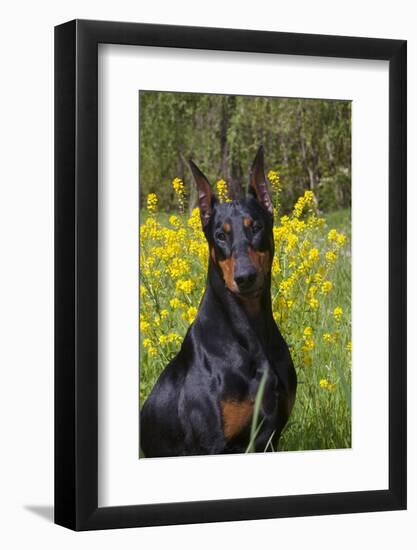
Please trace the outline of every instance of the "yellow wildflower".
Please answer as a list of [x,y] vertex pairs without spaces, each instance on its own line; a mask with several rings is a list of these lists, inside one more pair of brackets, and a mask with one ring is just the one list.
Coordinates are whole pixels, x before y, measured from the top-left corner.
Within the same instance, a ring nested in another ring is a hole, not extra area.
[[144,320],[140,320],[140,331],[145,334],[147,333],[150,327],[149,323],[148,322]]
[[328,294],[332,289],[333,285],[331,281],[327,280],[323,282],[321,286],[321,292],[324,294]]
[[332,229],[328,232],[328,236],[327,237],[329,241],[336,241],[337,239],[338,234],[336,229]]
[[193,306],[190,306],[187,311],[182,314],[181,317],[182,319],[187,321],[188,323],[192,323],[194,320],[197,314],[197,308]]
[[172,182],[172,185],[176,194],[181,212],[185,211],[184,210],[185,202],[185,190],[183,181],[179,178],[175,178]]
[[157,211],[158,199],[156,194],[154,193],[149,193],[147,199],[147,208],[148,212],[152,214],[156,212]]
[[325,256],[327,261],[330,263],[334,263],[336,261],[337,257],[336,253],[332,251],[328,251]]
[[229,193],[228,186],[225,180],[221,179],[219,179],[216,183],[216,189],[218,198],[220,202],[231,202],[231,200],[229,196]]
[[175,215],[171,215],[169,218],[169,223],[176,228],[179,228],[181,225],[181,220]]
[[341,318],[342,320],[343,313],[343,309],[339,306],[337,306],[334,310],[334,312],[333,313],[336,320],[336,321],[340,322]]
[[272,267],[272,275],[274,275],[274,276],[280,273],[281,271],[281,270],[278,257],[276,255],[273,260]]
[[169,275],[175,279],[176,279],[184,275],[189,272],[190,267],[189,265],[184,259],[180,258],[174,258],[168,267],[168,271]]
[[313,297],[308,300],[308,305],[309,305],[311,309],[317,309],[319,305],[319,301],[315,298]]
[[280,191],[281,189],[281,184],[279,175],[277,171],[271,170],[268,173],[268,178],[271,183],[272,191],[276,193]]
[[156,357],[158,353],[156,348],[155,348],[151,346],[151,347],[148,348],[147,351],[150,357]]
[[346,241],[346,236],[343,234],[338,234],[337,239],[337,245],[340,247],[344,245]]
[[287,252],[287,253],[293,249],[297,243],[298,241],[298,236],[292,233],[290,233],[287,238],[287,244],[285,248],[285,252]]
[[182,291],[187,294],[190,294],[191,292],[194,287],[194,283],[193,281],[189,279],[190,280],[178,280],[176,284],[176,289],[180,291]]
[[175,297],[170,300],[170,305],[172,309],[177,309],[185,307],[185,305],[176,297]]
[[322,279],[322,276],[320,272],[316,272],[318,273],[314,274],[314,282],[319,283],[321,283]]
[[187,223],[189,227],[191,227],[194,231],[201,232],[202,234],[201,228],[200,213],[199,208],[194,208],[190,217]]
[[169,342],[178,344],[181,343],[182,339],[181,336],[176,333],[169,333],[167,336]]
[[298,218],[302,214],[305,204],[304,198],[302,197],[300,197],[297,201],[294,207],[293,212],[293,216]]
[[304,328],[303,335],[304,344],[302,347],[302,351],[306,353],[307,352],[311,351],[315,346],[315,342],[313,338],[312,337],[313,332],[312,327],[308,326]]
[[151,340],[149,338],[145,338],[143,341],[143,345],[145,348],[149,348],[152,344]]
[[317,248],[312,248],[309,253],[309,259],[311,262],[315,262],[318,260],[319,256],[319,252]]

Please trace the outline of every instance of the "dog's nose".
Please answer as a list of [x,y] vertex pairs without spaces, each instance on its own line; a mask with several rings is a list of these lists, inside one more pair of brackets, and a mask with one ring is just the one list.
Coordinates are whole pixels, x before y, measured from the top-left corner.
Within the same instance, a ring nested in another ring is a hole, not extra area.
[[235,281],[241,291],[243,289],[249,288],[255,283],[256,277],[257,275],[256,270],[249,270],[251,271],[247,271],[239,273],[235,275]]

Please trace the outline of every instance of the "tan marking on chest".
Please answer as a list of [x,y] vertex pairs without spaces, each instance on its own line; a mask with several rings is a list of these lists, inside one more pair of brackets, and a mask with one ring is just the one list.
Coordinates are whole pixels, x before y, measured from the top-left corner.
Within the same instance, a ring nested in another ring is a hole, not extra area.
[[223,429],[226,439],[231,439],[237,435],[245,428],[246,428],[250,421],[252,416],[254,404],[252,400],[236,401],[238,400],[223,400],[221,403],[223,422]]

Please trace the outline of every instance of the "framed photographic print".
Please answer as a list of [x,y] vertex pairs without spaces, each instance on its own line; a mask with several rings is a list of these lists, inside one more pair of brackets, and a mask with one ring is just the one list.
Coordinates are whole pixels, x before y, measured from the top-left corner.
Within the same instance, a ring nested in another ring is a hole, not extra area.
[[406,496],[406,41],[76,20],[55,28],[55,289],[55,523],[80,530],[405,509]]

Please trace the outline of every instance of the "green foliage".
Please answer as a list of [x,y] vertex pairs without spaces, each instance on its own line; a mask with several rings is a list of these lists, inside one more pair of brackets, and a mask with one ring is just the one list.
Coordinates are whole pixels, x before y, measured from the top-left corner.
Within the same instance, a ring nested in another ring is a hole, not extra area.
[[350,171],[346,168],[342,167],[338,167],[333,175],[322,177],[317,188],[316,194],[319,199],[319,207],[326,212],[335,210],[346,205],[349,205],[351,201],[351,180]]
[[145,199],[149,192],[158,193],[160,210],[170,211],[174,202],[174,192],[169,184],[172,173],[178,175],[186,184],[191,210],[195,205],[194,188],[190,184],[190,175],[186,160],[192,157],[212,183],[221,177],[226,180],[232,192],[247,184],[247,174],[259,144],[263,144],[266,151],[266,166],[279,172],[283,186],[281,204],[284,211],[289,210],[297,198],[307,189],[314,191],[323,210],[350,206],[351,103],[346,101],[274,98],[163,92],[140,92],[140,189],[142,206],[146,206]]

